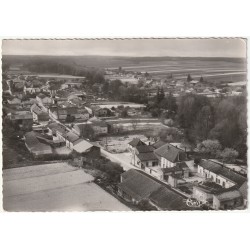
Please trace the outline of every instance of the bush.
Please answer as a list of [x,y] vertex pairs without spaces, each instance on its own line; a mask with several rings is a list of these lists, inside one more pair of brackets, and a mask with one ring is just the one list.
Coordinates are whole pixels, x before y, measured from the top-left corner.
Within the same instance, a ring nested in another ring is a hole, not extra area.
[[239,154],[236,150],[229,148],[225,148],[220,154],[220,159],[221,157],[223,161],[227,163],[234,163]]

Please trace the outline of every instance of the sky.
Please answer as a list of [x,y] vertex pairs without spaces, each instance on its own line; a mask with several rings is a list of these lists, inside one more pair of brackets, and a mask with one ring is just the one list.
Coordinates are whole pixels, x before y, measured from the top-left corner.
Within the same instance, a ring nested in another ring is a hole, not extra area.
[[79,56],[90,55],[113,56],[130,56],[134,57],[151,56],[165,56],[188,57],[235,57],[246,58],[246,41],[238,38],[230,38],[228,39],[222,38],[216,39],[113,39],[79,40],[2,40],[2,51],[3,55],[67,55]]

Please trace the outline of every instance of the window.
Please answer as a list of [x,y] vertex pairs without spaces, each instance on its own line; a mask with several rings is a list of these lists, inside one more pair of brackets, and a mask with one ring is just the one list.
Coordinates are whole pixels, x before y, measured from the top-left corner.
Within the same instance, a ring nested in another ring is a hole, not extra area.
[[225,189],[225,182],[223,180],[222,185]]
[[216,183],[219,184],[220,184],[220,179],[216,178]]

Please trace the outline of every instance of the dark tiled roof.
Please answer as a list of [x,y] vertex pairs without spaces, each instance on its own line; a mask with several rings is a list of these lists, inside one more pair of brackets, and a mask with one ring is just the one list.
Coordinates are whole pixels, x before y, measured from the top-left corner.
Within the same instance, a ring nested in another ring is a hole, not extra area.
[[156,149],[157,149],[166,144],[166,142],[164,142],[160,140],[151,145],[155,148]]
[[218,163],[212,161],[206,160],[200,160],[202,161],[198,164],[202,167],[216,174],[224,177],[228,179],[241,186],[246,180],[246,178],[234,172],[230,169]]
[[54,131],[58,131],[59,133],[64,134],[68,133],[68,130],[63,126],[57,123],[50,123],[48,126],[48,128]]
[[173,173],[178,171],[182,171],[186,169],[189,169],[186,163],[184,162],[180,162],[182,163],[178,163],[176,166],[169,168],[163,168],[163,172],[165,173],[169,173],[173,172]]
[[155,153],[160,156],[164,158],[173,163],[184,161],[186,161],[188,160],[187,155],[184,151],[174,146],[167,143],[167,144],[164,145],[155,150]]
[[243,196],[241,194],[240,191],[236,190],[229,190],[231,191],[226,191],[222,193],[216,195],[217,199],[221,201],[223,201],[239,198]]
[[68,132],[65,137],[68,141],[73,142],[77,141],[79,138],[76,134],[72,132]]
[[34,153],[45,154],[51,154],[52,152],[52,150],[50,146],[42,143],[37,139],[36,135],[33,131],[25,134],[25,142],[30,151]]
[[12,113],[11,114],[11,119],[16,120],[33,120],[33,117],[31,112],[27,111],[16,111]]
[[162,185],[150,178],[144,174],[134,169],[131,169],[123,174],[122,173],[123,181],[123,182],[118,185],[118,187],[133,198],[139,201],[143,199],[148,198],[154,191],[158,190],[161,186]]
[[145,145],[139,145],[141,146],[136,146],[136,150],[140,153],[147,153],[155,151],[153,150],[155,149],[151,146]]
[[138,138],[134,138],[131,142],[127,143],[133,147],[135,147],[141,145],[147,145]]
[[152,152],[148,152],[144,153],[140,153],[136,156],[142,161],[152,161],[150,160],[158,161],[158,159],[154,153]]
[[205,182],[203,183],[193,187],[194,188],[198,189],[204,192],[205,193],[213,194],[217,194],[221,192],[221,191],[225,189],[223,188],[219,185],[215,183],[211,182]]
[[163,210],[193,210],[193,208],[188,207],[185,202],[185,197],[184,199],[181,195],[170,189],[165,187],[163,187],[158,190],[157,190],[150,195],[150,200]]

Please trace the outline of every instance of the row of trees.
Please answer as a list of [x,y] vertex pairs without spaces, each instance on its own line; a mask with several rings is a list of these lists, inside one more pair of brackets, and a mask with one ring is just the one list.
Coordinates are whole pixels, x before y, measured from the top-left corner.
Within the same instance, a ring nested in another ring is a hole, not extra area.
[[210,99],[204,96],[194,95],[190,93],[179,98],[178,108],[176,117],[179,124],[185,131],[185,139],[191,143],[195,144],[204,140],[210,139],[219,141],[223,148],[232,148],[238,150],[240,157],[245,157],[247,149],[246,147],[247,129],[247,123],[246,116],[247,112],[246,107],[246,96],[231,97],[215,99]]
[[197,145],[197,150],[198,148],[199,152],[208,154],[211,157],[218,158],[222,160],[223,162],[228,163],[234,163],[237,158],[239,155],[239,153],[235,150],[232,148],[227,148],[222,149],[222,146],[218,140],[211,140],[207,139],[209,140],[205,140]]
[[147,102],[147,98],[145,90],[139,88],[135,85],[130,85],[122,83],[120,80],[113,80],[115,81],[107,82],[107,81],[103,84],[103,88],[102,89],[104,94],[108,95],[111,98],[115,100],[129,101],[139,103],[145,103]]

